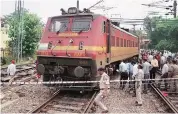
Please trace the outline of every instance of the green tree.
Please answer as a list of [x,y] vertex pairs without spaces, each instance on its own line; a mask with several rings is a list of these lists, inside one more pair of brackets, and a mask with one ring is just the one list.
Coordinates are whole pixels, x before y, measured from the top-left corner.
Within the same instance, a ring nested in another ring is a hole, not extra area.
[[148,35],[148,37],[151,41],[150,47],[153,48],[160,50],[164,50],[165,49],[175,52],[178,50],[178,19],[164,19],[160,17],[155,18],[157,17],[152,18],[146,17],[144,23],[144,27]]
[[[17,43],[17,39],[20,35],[22,38],[22,49],[23,57],[31,56],[35,53],[36,47],[40,39],[42,31],[42,23],[39,17],[35,14],[29,12],[28,10],[24,9],[23,17],[23,21],[20,21],[19,23],[19,19],[17,15],[17,11],[10,14],[11,15],[4,16],[6,17],[6,21],[9,26],[9,29],[8,34],[11,39],[11,41],[9,43],[10,47],[14,48],[16,41]],[[21,30],[19,30],[19,24],[23,24],[23,29]]]

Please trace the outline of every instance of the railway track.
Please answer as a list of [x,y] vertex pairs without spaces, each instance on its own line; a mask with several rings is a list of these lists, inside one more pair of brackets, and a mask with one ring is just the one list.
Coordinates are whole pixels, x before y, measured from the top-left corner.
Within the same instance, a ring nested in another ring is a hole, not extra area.
[[[16,67],[17,71],[16,72],[16,76],[13,78],[17,81],[21,80],[19,81],[21,81],[25,80],[26,77],[26,79],[30,76],[29,75],[33,74],[34,69],[35,71],[35,65],[33,63],[29,63],[27,64],[17,65]],[[1,82],[10,82],[8,81],[12,79],[12,77],[7,75],[7,67],[3,67],[5,68],[1,68]]]
[[153,84],[150,84],[153,89],[160,97],[166,104],[171,110],[172,113],[178,113],[178,94],[174,96],[173,96],[169,94],[166,96],[165,96],[163,92]]
[[69,93],[64,93],[59,90],[57,90],[50,98],[40,105],[35,108],[29,112],[27,113],[62,113],[66,112],[71,113],[89,113],[90,110],[94,102],[94,98],[96,97],[97,92],[95,92],[83,95],[76,94],[76,95]]
[[[155,86],[157,85],[154,84],[150,84],[150,85],[152,88],[156,93],[165,103],[169,108],[170,109],[172,113],[178,113],[178,93],[173,93],[166,91],[162,92],[164,91],[161,91],[161,89]],[[159,74],[157,75],[161,75],[161,71],[156,72]]]

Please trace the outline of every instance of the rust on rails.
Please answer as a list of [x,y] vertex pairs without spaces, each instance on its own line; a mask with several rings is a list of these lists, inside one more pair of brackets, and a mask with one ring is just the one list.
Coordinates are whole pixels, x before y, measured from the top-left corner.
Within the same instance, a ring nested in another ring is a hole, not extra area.
[[89,113],[89,112],[92,107],[94,103],[94,100],[97,94],[97,91],[95,91],[95,92],[90,100],[88,104],[84,110],[83,113]]
[[174,113],[178,113],[178,110],[173,103],[168,100],[169,99],[165,97],[159,89],[154,86],[156,85],[151,84],[150,85],[161,98],[162,100],[163,98],[163,100],[169,107]]

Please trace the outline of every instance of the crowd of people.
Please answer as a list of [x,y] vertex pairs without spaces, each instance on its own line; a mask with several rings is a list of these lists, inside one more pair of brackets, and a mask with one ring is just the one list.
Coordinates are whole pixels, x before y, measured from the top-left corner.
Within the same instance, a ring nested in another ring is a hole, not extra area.
[[[125,61],[121,61],[117,70],[116,66],[112,67],[112,65],[109,66],[109,70],[107,70],[112,72],[109,72],[105,73],[105,69],[103,68],[98,69],[98,71],[101,77],[100,82],[100,91],[95,100],[95,104],[99,105],[103,111],[104,113],[108,112],[108,108],[100,101],[108,95],[110,86],[108,75],[113,75],[112,71],[116,70],[120,75],[120,89],[126,89],[126,85],[128,81],[129,83],[128,90],[130,91],[134,91],[132,96],[136,97],[136,106],[142,106],[142,93],[147,94],[147,93],[149,89],[149,84],[152,83],[156,84],[159,88],[160,88],[161,82],[164,81],[165,88],[164,89],[171,92],[176,93],[174,92],[178,93],[178,54],[172,53],[168,51],[158,52],[160,51],[152,50],[143,50],[140,52],[139,61],[138,59],[134,59]],[[157,72],[161,72],[161,76],[157,77],[156,74]],[[156,83],[155,78],[159,78],[157,79],[157,83]]]
[[119,68],[120,76],[121,76],[120,80],[124,80],[120,82],[120,88],[123,89],[124,89],[128,79],[129,81],[129,90],[134,90],[137,98],[136,106],[142,106],[141,94],[143,93],[147,94],[147,93],[149,89],[149,83],[155,83],[156,73],[159,72],[160,72],[161,76],[158,76],[156,86],[160,88],[161,82],[164,81],[165,88],[163,89],[166,91],[168,91],[174,93],[178,93],[178,79],[175,78],[178,78],[178,56],[176,53],[172,53],[167,51],[160,52],[155,50],[142,50],[140,54],[139,59],[138,61],[133,60],[121,61]]

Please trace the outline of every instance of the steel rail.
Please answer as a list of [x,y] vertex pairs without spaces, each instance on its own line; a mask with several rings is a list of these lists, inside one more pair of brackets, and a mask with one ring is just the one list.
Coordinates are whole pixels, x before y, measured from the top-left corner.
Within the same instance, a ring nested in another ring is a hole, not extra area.
[[[26,63],[22,64],[17,64],[16,66],[18,69],[19,66],[28,65],[35,64],[33,63]],[[1,70],[7,69],[9,67],[7,66],[5,67],[1,67]]]
[[89,113],[89,112],[92,107],[94,103],[94,100],[98,92],[96,91],[95,91],[92,97],[86,107],[83,112],[83,114],[88,113]]
[[174,113],[178,113],[178,109],[164,96],[159,89],[154,86],[156,85],[151,84],[150,85],[156,92],[164,101]]
[[50,98],[40,105],[32,110],[27,113],[38,113],[43,107],[47,106],[47,104],[51,101],[60,93],[60,89],[56,91]]

